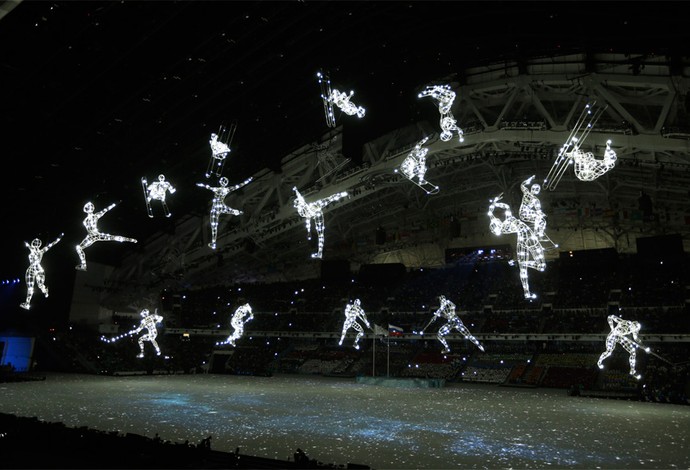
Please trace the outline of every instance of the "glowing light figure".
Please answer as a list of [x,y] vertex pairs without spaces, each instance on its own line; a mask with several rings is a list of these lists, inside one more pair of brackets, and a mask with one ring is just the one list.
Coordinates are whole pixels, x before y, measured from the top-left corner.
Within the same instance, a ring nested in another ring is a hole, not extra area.
[[353,303],[347,304],[344,311],[345,319],[342,329],[342,334],[338,345],[342,345],[344,339],[348,330],[352,328],[357,331],[357,334],[353,344],[354,349],[359,349],[358,341],[364,334],[363,328],[357,321],[359,318],[367,327],[371,329],[371,326],[364,311],[361,307],[361,303],[359,299],[355,299]]
[[78,270],[87,271],[86,259],[84,250],[97,242],[104,241],[112,241],[137,243],[136,239],[126,237],[117,235],[113,235],[99,232],[97,225],[100,218],[117,205],[115,202],[101,211],[94,213],[95,208],[93,203],[89,202],[84,205],[83,210],[87,215],[83,222],[87,232],[87,236],[75,247],[81,263],[75,267]]
[[593,181],[613,168],[617,158],[615,152],[610,148],[611,140],[607,141],[607,147],[603,159],[597,160],[591,152],[582,152],[580,148],[607,107],[607,105],[597,106],[595,101],[586,105],[563,146],[562,146],[554,163],[543,183],[544,187],[550,190],[554,190],[570,166],[574,164],[576,176],[582,181]]
[[456,308],[455,304],[442,295],[439,298],[440,306],[434,313],[432,319],[425,329],[437,318],[444,318],[448,321],[437,331],[437,338],[444,346],[442,353],[449,353],[450,349],[445,337],[453,329],[458,330],[463,336],[474,344],[484,353],[484,348],[476,338],[472,335],[468,329],[460,319],[456,313]]
[[399,171],[406,177],[421,188],[428,194],[434,194],[439,192],[439,187],[425,180],[425,174],[427,170],[426,161],[426,156],[429,149],[422,146],[429,140],[427,136],[416,144],[414,148],[403,161],[400,166]]
[[321,90],[321,95],[327,126],[332,128],[336,127],[336,123],[333,108],[333,103],[330,99],[332,92],[330,83],[330,79],[327,73],[317,72],[317,76]]
[[430,97],[436,101],[440,114],[445,114],[449,113],[453,104],[456,94],[451,88],[450,85],[434,85],[432,86],[427,86],[423,91],[418,94],[418,98],[426,97]]
[[229,344],[235,347],[235,341],[243,336],[245,323],[246,323],[254,319],[251,306],[247,303],[237,308],[232,317],[230,323],[234,330],[232,334],[224,341],[216,343],[219,345]]
[[324,242],[325,239],[324,234],[325,229],[323,217],[323,209],[329,204],[342,198],[347,196],[348,192],[341,192],[313,202],[307,203],[296,187],[292,187],[296,194],[296,198],[293,203],[299,215],[304,218],[307,232],[307,239],[311,241],[311,221],[314,220],[314,226],[318,236],[318,247],[317,252],[311,255],[312,258],[322,258]]
[[210,221],[212,237],[211,241],[208,245],[211,249],[216,249],[217,236],[220,214],[231,214],[236,216],[241,215],[243,211],[231,208],[224,203],[224,197],[251,182],[253,178],[251,177],[240,183],[231,187],[227,187],[229,180],[225,177],[219,179],[219,186],[215,187],[202,183],[197,183],[197,186],[210,190],[214,193],[210,211]]
[[616,344],[620,344],[629,354],[630,375],[639,380],[642,376],[636,373],[636,351],[639,347],[646,352],[650,352],[650,348],[642,345],[638,336],[641,326],[639,322],[635,321],[624,320],[616,315],[609,315],[607,319],[611,330],[606,340],[606,350],[599,357],[597,364],[600,369],[604,369],[603,361],[612,354]]
[[57,239],[41,248],[42,242],[39,238],[32,240],[31,244],[24,242],[25,246],[30,250],[29,255],[29,265],[26,271],[25,276],[27,287],[27,294],[25,302],[19,305],[26,310],[30,310],[30,304],[34,291],[35,283],[46,298],[49,296],[49,291],[45,284],[45,271],[41,264],[43,256],[47,251],[60,241],[64,234],[61,234]]
[[615,151],[611,149],[611,140],[607,140],[605,149],[603,159],[597,159],[592,152],[583,152],[579,150],[574,151],[572,157],[574,164],[574,172],[577,178],[582,181],[589,182],[593,181],[615,167],[617,159]]
[[174,194],[176,190],[170,182],[166,181],[164,175],[160,174],[157,181],[148,184],[146,177],[142,177],[141,181],[144,192],[145,199],[148,216],[152,219],[154,217],[151,205],[151,200],[157,200],[161,202],[165,216],[170,218],[171,214],[166,203],[166,193]]
[[457,126],[457,121],[451,112],[451,108],[457,93],[453,92],[449,85],[435,85],[433,86],[427,86],[423,91],[418,94],[418,98],[426,97],[430,97],[435,100],[440,113],[440,126],[442,131],[439,136],[442,141],[446,142],[451,140],[453,136],[453,132],[457,132],[459,142],[464,142],[464,131]]
[[212,153],[205,176],[209,178],[212,174],[218,177],[221,176],[224,164],[227,156],[231,151],[230,146],[237,127],[237,121],[233,121],[228,125],[222,124],[219,129],[218,133],[212,133],[209,142]]
[[[526,299],[535,299],[537,295],[530,292],[528,278],[528,269],[532,269],[544,272],[546,265],[544,255],[544,249],[541,244],[539,235],[525,222],[513,216],[509,205],[504,203],[498,202],[503,196],[499,195],[491,201],[488,214],[490,218],[490,228],[493,233],[498,236],[505,234],[515,233],[517,237],[516,249],[521,283],[523,287],[524,295]],[[504,221],[494,215],[495,208],[504,209]]]
[[110,339],[108,339],[102,336],[101,340],[109,343],[113,343],[123,338],[137,334],[146,328],[147,332],[145,334],[138,338],[138,342],[140,353],[136,356],[139,358],[144,358],[144,342],[147,341],[152,344],[156,351],[157,355],[162,355],[158,344],[156,340],[158,333],[156,324],[162,322],[163,318],[156,309],[152,315],[148,309],[143,309],[140,313],[142,318],[138,327],[125,333]]
[[533,175],[529,178],[521,183],[521,190],[523,195],[519,211],[519,218],[530,225],[542,242],[547,241],[555,248],[559,247],[545,234],[546,226],[546,214],[544,213],[538,196],[542,187],[538,184],[533,184],[529,186],[532,182],[535,176]]

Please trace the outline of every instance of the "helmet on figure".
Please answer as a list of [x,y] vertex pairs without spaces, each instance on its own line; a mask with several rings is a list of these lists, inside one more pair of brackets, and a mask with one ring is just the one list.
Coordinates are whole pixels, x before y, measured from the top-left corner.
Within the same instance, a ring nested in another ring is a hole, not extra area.
[[91,213],[94,211],[94,207],[93,203],[89,202],[84,205],[83,210],[86,213]]
[[38,248],[40,247],[42,243],[40,239],[37,238],[33,240],[32,239],[31,246],[34,248]]
[[531,193],[536,195],[540,193],[541,187],[539,184],[533,184],[531,187]]
[[163,174],[159,174],[161,175],[158,175],[158,179],[161,183],[162,182],[165,180],[165,176]]
[[141,312],[141,316],[143,317],[147,317],[149,314],[150,313],[148,309],[143,309]]
[[228,185],[228,179],[225,177],[221,177],[219,180],[219,184],[224,187]]

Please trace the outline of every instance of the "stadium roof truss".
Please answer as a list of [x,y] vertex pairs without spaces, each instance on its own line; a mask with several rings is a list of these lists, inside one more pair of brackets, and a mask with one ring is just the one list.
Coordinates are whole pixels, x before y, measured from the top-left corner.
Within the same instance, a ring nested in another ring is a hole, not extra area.
[[[352,249],[364,234],[372,237],[377,226],[394,227],[411,232],[429,225],[430,220],[459,215],[466,222],[462,230],[487,235],[486,211],[489,199],[503,192],[516,211],[520,183],[533,174],[539,182],[547,174],[577,117],[587,103],[595,100],[608,106],[582,147],[600,158],[609,139],[618,157],[616,168],[594,182],[583,182],[567,173],[556,190],[542,193],[544,207],[588,205],[614,211],[635,210],[641,189],[666,211],[663,230],[689,235],[684,214],[690,214],[690,110],[688,64],[662,57],[612,54],[577,54],[490,64],[466,70],[451,85],[457,96],[452,111],[464,133],[464,142],[439,140],[437,123],[420,122],[379,137],[363,146],[361,164],[355,165],[342,154],[342,127],[334,128],[319,141],[304,146],[282,159],[280,173],[265,169],[254,176],[254,182],[229,196],[227,204],[244,210],[239,223],[220,226],[217,252],[207,248],[208,216],[188,214],[180,217],[173,233],[160,233],[145,242],[145,250],[127,257],[107,281],[114,293],[133,285],[160,288],[183,279],[197,283],[237,282],[264,279],[269,275],[289,271],[292,279],[318,275],[319,263],[310,259],[303,222],[292,205],[294,185],[311,201],[343,190],[350,195],[325,208],[326,258],[350,258],[363,263],[374,258],[380,248]],[[420,138],[428,136],[427,178],[441,188],[440,193],[430,196],[395,171]],[[585,219],[572,220],[572,213],[551,214],[546,210],[551,228],[588,224]],[[616,235],[640,228],[626,218],[612,217],[607,229]],[[438,240],[438,234],[431,233],[428,240]]]

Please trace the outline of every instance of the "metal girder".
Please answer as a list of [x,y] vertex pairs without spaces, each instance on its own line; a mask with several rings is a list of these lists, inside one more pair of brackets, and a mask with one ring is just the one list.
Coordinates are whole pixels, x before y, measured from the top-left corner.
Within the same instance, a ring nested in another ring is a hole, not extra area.
[[[672,75],[667,63],[658,58],[636,76],[627,68],[624,56],[610,54],[587,58],[585,54],[526,60],[526,74],[519,74],[517,65],[501,64],[466,71],[466,84],[456,87],[455,115],[461,128],[466,128],[465,140],[439,141],[437,123],[420,123],[392,132],[364,145],[363,165],[347,164],[323,175],[313,144],[303,146],[283,159],[279,174],[264,169],[228,203],[246,212],[241,223],[221,227],[216,254],[198,240],[208,229],[197,216],[189,216],[176,226],[173,238],[185,241],[177,245],[186,267],[186,275],[215,268],[217,253],[244,261],[244,240],[249,239],[272,256],[248,256],[253,270],[260,270],[261,261],[303,256],[306,261],[304,225],[292,206],[292,186],[297,186],[308,201],[345,190],[351,195],[328,207],[325,214],[327,233],[325,252],[329,252],[329,239],[350,239],[359,232],[374,229],[381,223],[409,223],[463,209],[477,214],[476,231],[482,227],[485,201],[499,193],[514,191],[522,180],[534,174],[547,171],[567,137],[574,118],[591,98],[610,106],[591,134],[583,147],[599,154],[609,138],[618,156],[618,165],[605,180],[587,184],[566,177],[550,199],[594,199],[627,208],[635,204],[636,193],[641,187],[680,210],[689,209],[687,189],[690,185],[690,128],[684,119],[685,94],[690,87],[689,77]],[[440,193],[431,197],[394,172],[418,140],[428,135],[428,179],[442,188]],[[170,238],[155,237],[145,243],[145,254],[127,258],[113,274],[113,280],[136,276],[143,278],[164,253]],[[321,144],[336,137],[333,157],[340,160],[341,127],[323,136]],[[556,214],[549,223],[566,225]],[[275,246],[287,246],[277,258]],[[378,212],[369,210],[378,204],[386,208]]]

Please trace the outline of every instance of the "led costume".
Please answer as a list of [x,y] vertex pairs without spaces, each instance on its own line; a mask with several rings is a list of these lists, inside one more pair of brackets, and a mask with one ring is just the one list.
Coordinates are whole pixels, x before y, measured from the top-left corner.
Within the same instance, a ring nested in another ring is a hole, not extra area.
[[141,181],[144,193],[147,211],[149,217],[154,218],[151,202],[153,200],[159,200],[161,203],[166,217],[170,217],[171,213],[166,203],[166,193],[174,194],[176,190],[170,182],[166,181],[164,175],[160,174],[157,181],[148,184],[146,177],[142,177]]
[[484,348],[480,343],[470,332],[459,318],[455,311],[456,307],[454,303],[447,299],[443,295],[439,297],[440,306],[434,313],[432,318],[422,332],[434,321],[438,318],[444,317],[447,321],[438,331],[437,338],[444,346],[443,353],[449,353],[450,349],[445,337],[453,329],[457,330],[467,339],[473,343],[483,352]]
[[231,151],[230,146],[237,127],[237,121],[233,121],[228,125],[224,124],[220,126],[218,133],[212,133],[209,142],[212,153],[205,176],[209,178],[212,174],[218,177],[221,176],[225,161],[227,156]]
[[235,347],[235,341],[243,336],[244,328],[244,324],[254,319],[251,306],[247,303],[237,308],[232,317],[230,323],[234,330],[233,332],[225,341],[216,343],[219,345],[229,344]]
[[425,191],[428,194],[434,194],[439,192],[439,187],[425,180],[425,174],[427,170],[426,161],[426,156],[429,149],[422,146],[428,141],[428,136],[419,141],[401,164],[399,169],[402,174]]
[[596,123],[608,106],[601,107],[596,105],[596,101],[586,105],[566,141],[559,151],[558,155],[552,167],[544,180],[544,187],[550,190],[554,190],[569,167],[573,164],[576,177],[582,181],[593,181],[612,169],[615,165],[617,158],[616,153],[610,148],[611,140],[607,141],[603,159],[598,159],[590,152],[584,152],[580,150],[586,139]]
[[46,298],[50,295],[48,289],[45,285],[45,271],[41,264],[43,256],[47,251],[60,241],[63,234],[55,240],[41,249],[42,241],[37,238],[32,240],[31,244],[24,242],[25,246],[30,250],[29,255],[29,265],[26,271],[25,276],[27,287],[27,294],[25,302],[19,305],[26,310],[30,310],[30,304],[34,291],[34,285],[35,283]]
[[227,188],[228,180],[226,177],[219,178],[219,187],[211,187],[210,185],[202,183],[197,183],[197,186],[210,190],[214,193],[210,211],[210,220],[212,236],[211,241],[208,245],[212,249],[216,250],[216,245],[219,220],[221,214],[231,214],[237,216],[242,214],[243,212],[239,210],[231,208],[224,203],[225,197],[230,193],[244,186],[253,180],[251,177],[244,181],[232,187]]
[[559,247],[545,234],[546,224],[546,216],[541,207],[540,199],[538,197],[542,187],[538,184],[533,184],[529,186],[535,176],[533,175],[529,178],[521,183],[521,190],[523,195],[518,215],[521,220],[529,224],[542,242],[548,241],[555,248]]
[[306,228],[308,236],[308,240],[311,240],[311,222],[314,218],[314,224],[318,237],[318,247],[317,252],[311,255],[312,258],[322,258],[324,242],[324,234],[325,228],[323,218],[323,208],[332,202],[336,201],[348,195],[348,192],[341,192],[313,202],[307,203],[296,187],[292,187],[296,194],[296,198],[293,203],[299,215],[305,219]]
[[363,327],[356,321],[359,319],[365,323],[366,327],[372,329],[364,311],[361,307],[360,299],[355,299],[353,303],[347,304],[344,311],[345,319],[342,329],[342,334],[338,345],[342,345],[344,339],[348,330],[352,328],[356,330],[357,334],[353,344],[355,349],[359,349],[358,341],[364,334]]
[[427,97],[431,97],[436,101],[440,116],[440,126],[442,131],[439,136],[442,141],[446,142],[451,140],[454,132],[458,132],[458,138],[459,142],[464,142],[464,131],[457,126],[457,122],[452,113],[451,110],[456,94],[448,85],[435,85],[433,86],[427,86],[423,91],[418,94],[418,98]]
[[104,241],[112,241],[138,243],[136,239],[116,235],[112,235],[99,232],[97,225],[100,218],[109,211],[116,206],[115,202],[99,212],[94,213],[95,207],[90,201],[84,206],[83,210],[87,215],[83,222],[83,224],[87,231],[87,235],[76,248],[81,264],[76,266],[76,269],[86,271],[87,269],[86,259],[84,250],[97,242]]
[[[494,234],[499,236],[503,234],[515,233],[517,236],[517,242],[516,246],[519,270],[525,298],[530,299],[536,298],[536,294],[531,293],[529,288],[527,268],[544,271],[546,265],[544,257],[544,249],[541,244],[540,238],[534,230],[525,222],[513,216],[509,205],[504,203],[498,202],[502,196],[501,194],[491,201],[488,214],[490,218],[490,229]],[[504,220],[501,220],[493,214],[496,208],[504,209]]]
[[642,376],[636,373],[636,349],[641,348],[646,352],[650,352],[650,348],[642,345],[638,336],[641,326],[639,322],[635,321],[624,320],[615,315],[609,315],[607,319],[611,330],[606,340],[606,351],[601,354],[597,363],[600,369],[604,369],[603,361],[612,354],[616,344],[620,344],[629,354],[630,374],[639,380]]
[[330,79],[327,74],[318,71],[317,75],[321,89],[321,93],[327,125],[330,127],[336,127],[335,118],[333,110],[333,105],[337,106],[344,113],[351,116],[355,115],[359,118],[363,118],[366,112],[365,108],[356,105],[349,100],[354,95],[354,90],[347,94],[336,89],[332,89]]
[[145,329],[148,331],[145,334],[138,338],[138,342],[140,353],[136,356],[139,358],[144,358],[144,342],[149,340],[155,349],[158,356],[162,353],[156,340],[158,333],[156,324],[162,322],[163,317],[157,313],[157,308],[152,315],[148,309],[143,309],[140,313],[142,318],[138,327],[128,332],[110,339],[101,336],[101,340],[109,343],[113,343],[125,337],[134,335]]

